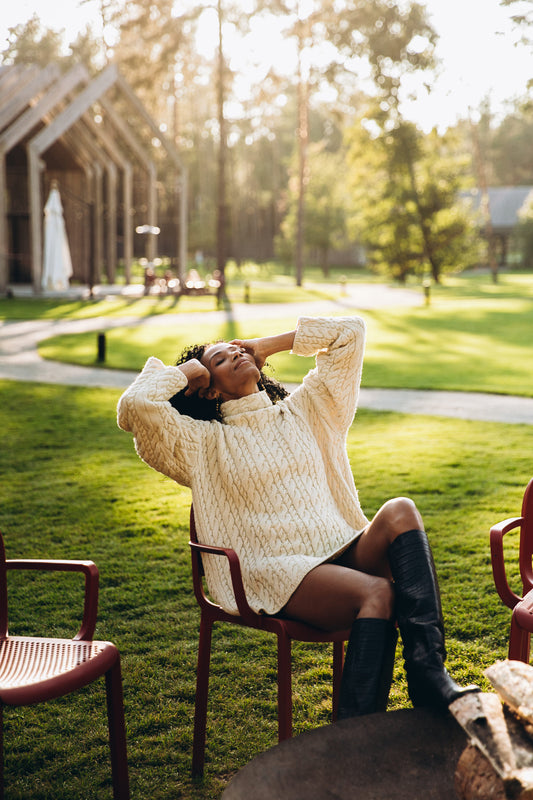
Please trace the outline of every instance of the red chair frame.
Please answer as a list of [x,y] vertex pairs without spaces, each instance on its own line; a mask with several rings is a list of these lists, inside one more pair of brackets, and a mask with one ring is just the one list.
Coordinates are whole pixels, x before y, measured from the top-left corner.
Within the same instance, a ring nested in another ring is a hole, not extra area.
[[[206,727],[212,630],[215,622],[226,622],[274,633],[277,637],[278,726],[278,741],[292,737],[292,695],[291,650],[292,640],[308,642],[333,642],[333,705],[332,720],[336,721],[344,654],[344,642],[349,638],[350,630],[326,632],[304,623],[256,613],[251,609],[246,598],[238,555],[233,549],[199,544],[195,523],[193,506],[190,508],[190,541],[194,592],[201,610],[194,725],[192,775],[199,778],[203,774],[205,757]],[[208,598],[203,585],[204,570],[202,560],[202,553],[222,556],[228,559],[233,589],[239,615],[229,614]]]
[[[498,594],[505,605],[513,610],[510,628],[508,658],[529,663],[530,653],[530,639],[533,629],[533,477],[527,485],[522,502],[521,516],[507,519],[493,526],[490,532],[491,559],[494,580]],[[515,593],[508,583],[504,559],[503,538],[509,532],[520,528],[519,555],[519,567],[522,584],[522,597]]]
[[[121,670],[119,652],[113,643],[93,640],[98,608],[99,574],[97,567],[92,561],[17,559],[6,560],[3,538],[0,534],[0,798],[4,798],[3,752],[3,706],[22,706],[45,701],[69,694],[105,675],[108,721],[114,800],[130,800]],[[85,578],[85,590],[83,616],[80,628],[73,639],[63,639],[11,636],[8,632],[7,570],[39,570],[82,573]]]

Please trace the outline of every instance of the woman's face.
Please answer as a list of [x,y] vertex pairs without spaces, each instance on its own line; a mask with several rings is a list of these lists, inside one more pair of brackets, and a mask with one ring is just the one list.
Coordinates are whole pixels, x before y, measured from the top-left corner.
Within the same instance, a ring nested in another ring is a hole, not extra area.
[[223,401],[240,398],[259,391],[257,383],[261,377],[253,356],[239,346],[223,342],[220,342],[207,347],[201,359],[201,363],[207,368],[211,375],[211,387],[216,391]]

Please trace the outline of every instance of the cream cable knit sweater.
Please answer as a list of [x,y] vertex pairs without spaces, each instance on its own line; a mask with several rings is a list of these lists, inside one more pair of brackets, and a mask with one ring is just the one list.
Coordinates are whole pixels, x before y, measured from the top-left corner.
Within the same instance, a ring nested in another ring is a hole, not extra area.
[[[273,405],[264,391],[222,404],[223,422],[196,420],[178,413],[167,400],[186,386],[187,380],[179,368],[166,366],[153,356],[118,402],[118,426],[134,434],[137,453],[148,465],[191,489],[199,538],[203,543],[234,548],[240,559],[247,598],[254,611],[274,614],[284,606],[307,573],[317,565],[331,559],[355,539],[368,522],[361,509],[346,451],[345,440],[357,406],[364,349],[365,327],[362,318],[300,318],[292,352],[302,356],[316,355],[316,367],[307,374],[302,384],[284,400]],[[204,556],[206,578],[211,595],[230,613],[237,613],[226,559],[216,556]]]

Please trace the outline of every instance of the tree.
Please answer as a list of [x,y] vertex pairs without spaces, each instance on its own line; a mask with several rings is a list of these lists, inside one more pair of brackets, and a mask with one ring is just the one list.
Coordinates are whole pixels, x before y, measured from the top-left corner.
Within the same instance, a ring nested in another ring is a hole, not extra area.
[[435,65],[434,50],[437,34],[428,21],[426,7],[416,2],[395,3],[390,0],[360,0],[356,3],[346,0],[340,0],[325,18],[329,41],[334,45],[340,56],[330,67],[330,74],[333,79],[342,71],[352,71],[356,78],[365,65],[370,72],[375,100],[374,106],[376,121],[386,127],[394,124],[400,112],[404,78],[409,75],[433,69]]
[[296,284],[301,287],[303,280],[303,261],[305,238],[306,191],[309,180],[308,150],[310,141],[309,122],[311,95],[320,81],[320,70],[316,69],[313,63],[313,51],[325,41],[326,31],[322,22],[324,13],[329,12],[329,4],[319,0],[276,0],[261,5],[271,13],[282,15],[287,21],[286,36],[294,40],[296,51],[296,78],[297,100],[296,124],[297,160],[296,229],[294,239],[294,257]]
[[34,14],[26,23],[9,28],[8,45],[2,52],[2,62],[6,64],[33,64],[38,66],[45,67],[52,63],[60,63],[64,60],[63,47],[63,32],[43,27],[38,15]]
[[533,108],[530,101],[526,101],[517,104],[515,110],[508,114],[492,132],[490,158],[492,166],[493,182],[497,185],[533,185],[533,152],[530,144],[533,139]]
[[7,46],[0,54],[0,61],[5,64],[25,64],[39,66],[43,68],[53,63],[58,64],[62,70],[66,71],[76,63],[83,63],[93,74],[97,69],[98,62],[100,55],[100,45],[92,30],[88,28],[77,36],[75,40],[66,48],[63,30],[57,31],[43,26],[38,16],[34,14],[27,22],[8,29],[9,33]]
[[[323,275],[328,278],[331,253],[344,247],[347,243],[346,232],[346,206],[345,183],[342,179],[345,168],[345,155],[344,151],[328,152],[322,142],[309,146],[309,181],[306,188],[306,222],[304,236],[304,244],[308,250],[318,252]],[[277,242],[278,253],[283,257],[292,252],[298,229],[298,199],[299,191],[298,182],[294,178],[289,182],[288,209],[281,226],[281,232]]]
[[450,134],[441,138],[436,131],[424,138],[412,123],[406,123],[378,136],[372,134],[361,120],[352,130],[349,139],[349,173],[352,196],[352,211],[349,217],[350,232],[354,238],[359,238],[367,248],[369,263],[379,271],[385,272],[403,283],[410,274],[421,278],[427,273],[438,283],[444,271],[472,266],[479,260],[479,240],[476,233],[475,222],[460,199],[460,192],[468,186],[469,160],[456,158]]

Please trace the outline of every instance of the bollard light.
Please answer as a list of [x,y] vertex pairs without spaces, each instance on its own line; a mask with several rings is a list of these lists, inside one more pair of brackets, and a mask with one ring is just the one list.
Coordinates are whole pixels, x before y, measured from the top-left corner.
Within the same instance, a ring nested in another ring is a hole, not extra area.
[[97,361],[100,363],[104,363],[106,359],[106,338],[105,333],[99,333],[97,336]]

